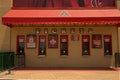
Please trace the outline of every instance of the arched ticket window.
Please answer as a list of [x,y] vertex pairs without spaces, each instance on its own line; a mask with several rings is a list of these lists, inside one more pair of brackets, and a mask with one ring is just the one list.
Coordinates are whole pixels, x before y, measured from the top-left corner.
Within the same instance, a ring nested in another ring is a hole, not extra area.
[[90,36],[88,35],[82,35],[82,55],[90,55]]
[[38,42],[39,40],[38,44],[39,42],[38,47],[38,55],[43,56],[47,55],[46,54],[46,35],[40,35],[39,38]]
[[104,55],[112,55],[112,36],[110,35],[104,35]]
[[24,55],[25,51],[24,52],[25,48],[25,36],[23,35],[18,35],[17,38],[17,44],[16,48],[17,46],[16,53],[19,55]]

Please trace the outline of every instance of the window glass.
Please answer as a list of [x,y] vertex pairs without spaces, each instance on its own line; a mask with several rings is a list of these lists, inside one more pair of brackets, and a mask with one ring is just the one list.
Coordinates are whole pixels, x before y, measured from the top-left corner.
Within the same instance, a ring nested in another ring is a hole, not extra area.
[[34,7],[39,8],[39,7],[43,8],[41,7],[45,7],[48,8],[46,7],[59,8],[72,7],[76,8],[81,7],[93,8],[104,7],[115,7],[115,0],[14,0],[13,3],[13,7],[31,7],[29,8]]

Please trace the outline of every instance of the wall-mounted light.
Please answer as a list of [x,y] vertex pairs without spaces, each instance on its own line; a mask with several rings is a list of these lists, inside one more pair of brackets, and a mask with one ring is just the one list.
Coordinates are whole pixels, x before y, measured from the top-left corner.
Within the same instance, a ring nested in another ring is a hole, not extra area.
[[35,30],[36,34],[39,34],[40,32],[40,28],[36,28]]
[[54,34],[56,34],[57,33],[57,29],[55,28],[53,28],[51,32]]
[[75,33],[75,28],[70,28],[70,33],[73,34]]
[[47,34],[48,34],[48,28],[44,28],[44,33]]
[[61,31],[62,34],[66,34],[66,28],[62,28]]
[[88,28],[88,33],[92,34],[93,33],[93,29],[92,28]]
[[84,33],[84,28],[79,28],[79,30],[80,34]]

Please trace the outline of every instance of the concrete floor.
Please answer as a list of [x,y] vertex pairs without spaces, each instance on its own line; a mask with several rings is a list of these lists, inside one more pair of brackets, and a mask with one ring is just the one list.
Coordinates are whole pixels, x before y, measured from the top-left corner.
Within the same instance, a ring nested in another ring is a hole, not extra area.
[[7,71],[0,73],[0,80],[120,80],[120,69],[116,70],[112,69],[19,69],[15,70],[12,70],[11,74],[6,74],[8,73]]

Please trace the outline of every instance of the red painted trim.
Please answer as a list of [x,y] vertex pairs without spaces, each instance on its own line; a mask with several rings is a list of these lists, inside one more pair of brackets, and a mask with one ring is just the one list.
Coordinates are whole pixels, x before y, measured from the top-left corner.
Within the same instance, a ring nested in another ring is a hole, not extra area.
[[18,55],[18,49],[19,41],[19,37],[23,37],[24,41],[24,54],[25,52],[25,35],[17,35],[16,46],[16,52]]
[[83,37],[84,37],[89,40],[86,42],[88,42],[88,46],[87,44],[88,48],[88,52],[89,54],[87,55],[90,55],[90,35],[82,35],[82,55],[85,55],[83,54],[84,48],[84,44],[83,44],[84,42]]
[[105,37],[109,37],[110,41],[109,40],[110,46],[110,55],[112,55],[112,37],[109,33],[108,35],[104,35],[104,56],[105,54],[106,49],[105,46]]
[[60,55],[62,55],[62,51],[61,53],[62,47],[61,43],[63,38],[63,37],[67,39],[66,44],[67,42],[67,56],[69,52],[68,47],[69,47],[68,42],[68,35],[60,35]]
[[32,17],[34,18],[28,17],[30,18],[26,17],[20,17],[22,18],[17,17],[19,18],[15,17],[17,18],[9,17],[2,17],[2,23],[5,24],[45,24],[60,23],[66,23],[71,24],[71,23],[86,24],[120,24],[120,17],[88,17],[90,18],[86,17],[80,17],[82,18],[76,17],[78,18],[74,17],[66,17],[68,18],[64,17],[58,17],[60,18],[56,17],[52,17],[48,18],[46,17],[36,18]]

